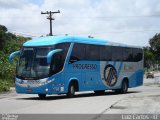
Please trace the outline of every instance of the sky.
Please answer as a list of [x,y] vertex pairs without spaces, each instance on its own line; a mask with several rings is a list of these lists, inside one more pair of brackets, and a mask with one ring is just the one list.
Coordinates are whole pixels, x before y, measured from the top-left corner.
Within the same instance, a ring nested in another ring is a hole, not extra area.
[[5,25],[8,29],[8,31],[17,34],[31,37],[35,37],[46,36],[49,32],[49,20],[47,19],[47,15],[42,15],[41,11],[45,12],[48,11],[56,11],[60,10],[60,14],[54,14],[53,16],[55,19],[52,26],[54,35],[59,35],[61,36],[67,34],[73,36],[78,36],[85,37],[92,36],[96,38],[108,40],[114,42],[122,43],[130,45],[145,46],[149,45],[148,41],[157,33],[160,33],[160,0],[0,0],[0,24]]

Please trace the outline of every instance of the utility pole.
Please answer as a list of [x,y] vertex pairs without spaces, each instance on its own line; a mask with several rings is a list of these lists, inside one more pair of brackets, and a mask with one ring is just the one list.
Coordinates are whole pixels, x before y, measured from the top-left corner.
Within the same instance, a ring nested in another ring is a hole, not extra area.
[[56,20],[51,16],[56,13],[60,13],[60,10],[56,11],[58,12],[47,11],[45,12],[41,12],[41,14],[48,14],[50,15],[46,18],[50,20],[50,31],[49,36],[53,36],[52,31],[52,20]]

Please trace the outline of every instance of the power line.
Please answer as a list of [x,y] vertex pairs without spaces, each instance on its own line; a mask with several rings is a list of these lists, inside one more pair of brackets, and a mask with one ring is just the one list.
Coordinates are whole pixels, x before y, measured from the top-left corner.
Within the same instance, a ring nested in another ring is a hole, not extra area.
[[136,18],[141,17],[139,18],[146,17],[160,17],[160,15],[142,15],[144,16],[138,15],[140,16],[137,15],[135,16],[97,16],[94,18],[131,18],[138,17]]
[[[145,32],[151,32],[160,31],[160,29],[156,29],[158,30],[139,30],[127,31],[107,31],[103,33],[121,33],[134,32],[142,32],[140,33]],[[102,33],[95,33],[98,34],[104,34]]]
[[42,35],[44,33],[33,33],[29,32],[19,31],[11,29],[7,29],[9,30],[7,31],[17,35],[23,35],[21,36],[25,35],[23,36],[34,37],[38,37]]
[[13,34],[26,37],[38,37],[38,36],[26,34],[24,33],[17,33],[13,32]]
[[41,35],[37,35],[33,33],[27,33],[29,32],[25,33],[27,32],[22,32],[21,30],[21,32],[14,30],[8,29],[8,33],[9,32],[16,35],[28,37],[39,37]]
[[[88,19],[101,18],[140,18],[147,17],[145,18],[150,17],[148,18],[153,17],[155,17],[160,18],[160,15],[156,15],[152,14],[154,15],[132,15],[134,16],[130,15],[126,16],[127,15],[123,16],[124,15],[120,16],[97,16],[91,17],[93,16],[84,17],[80,16],[74,17],[76,16],[72,17],[73,16],[69,17],[67,16],[63,16],[60,18],[65,18],[69,19],[67,18],[72,19],[82,19],[80,18],[86,19],[84,18]],[[12,18],[25,19],[29,19],[34,17],[30,16],[18,17],[20,16],[16,17],[13,16]],[[11,17],[5,17],[7,16],[3,17],[5,16],[0,16],[0,19],[7,19]],[[48,13],[52,11],[47,11]]]
[[10,32],[21,33],[30,35],[34,35],[32,34],[39,36],[43,34],[45,33],[43,32],[37,32],[39,33],[35,32],[30,32],[24,31],[20,29],[21,30],[10,29],[9,27],[8,31]]
[[50,34],[48,35],[53,36],[52,31],[52,20],[56,20],[51,16],[56,13],[60,13],[59,9],[57,12],[48,11],[44,12],[41,12],[41,14],[48,14],[50,15],[46,18],[50,20]]
[[[94,35],[92,36],[98,35],[105,34],[109,33],[107,34],[116,34],[131,33],[137,32],[141,33],[152,32],[157,32],[155,31],[160,32],[160,29],[155,29],[149,30],[145,29],[143,30],[133,30],[129,31],[129,30],[124,31],[126,30],[122,31],[105,31],[97,33],[90,32],[86,33],[87,32],[84,33],[80,32],[82,33],[78,32],[80,33],[74,33],[76,34],[72,33],[71,34],[69,33],[58,33],[54,36],[58,36],[71,35],[88,35],[86,36],[90,35]],[[13,33],[13,34],[25,36],[30,37],[39,37],[44,35],[40,33],[39,35],[38,35],[34,33],[24,32],[20,31],[22,32],[18,31],[9,29],[9,32]]]
[[[136,32],[143,33],[150,32],[154,32],[159,31],[160,33],[160,29],[156,29],[158,30],[142,30],[128,31],[109,31],[96,33],[91,32],[93,33],[90,32],[86,33],[78,33],[72,34],[74,33],[70,34],[69,33],[66,35],[94,35],[107,34],[107,33],[112,34],[117,34],[128,33],[132,32],[130,33],[134,32],[132,33]],[[62,34],[61,33],[61,35],[62,35]]]

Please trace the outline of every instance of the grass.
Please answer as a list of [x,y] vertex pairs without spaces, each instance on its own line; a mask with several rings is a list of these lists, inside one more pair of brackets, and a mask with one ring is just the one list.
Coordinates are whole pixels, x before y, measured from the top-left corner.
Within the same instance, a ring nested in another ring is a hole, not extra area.
[[0,93],[5,92],[10,90],[10,87],[14,85],[14,84],[13,80],[4,79],[0,79]]

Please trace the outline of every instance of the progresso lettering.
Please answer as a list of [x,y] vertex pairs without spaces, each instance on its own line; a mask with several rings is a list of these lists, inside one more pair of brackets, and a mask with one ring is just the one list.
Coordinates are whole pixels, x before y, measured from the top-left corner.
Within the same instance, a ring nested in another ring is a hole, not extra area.
[[73,64],[73,69],[89,69],[90,70],[98,68],[97,67],[97,65],[95,64]]

